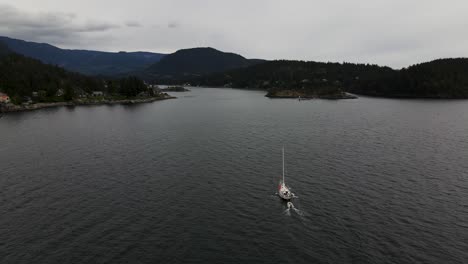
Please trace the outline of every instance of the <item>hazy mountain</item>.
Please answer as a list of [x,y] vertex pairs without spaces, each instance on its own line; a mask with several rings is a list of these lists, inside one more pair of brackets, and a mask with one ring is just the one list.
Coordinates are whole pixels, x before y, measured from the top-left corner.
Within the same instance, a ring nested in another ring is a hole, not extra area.
[[252,60],[247,59],[238,54],[223,52],[209,47],[207,48],[201,48],[183,49],[164,57],[158,62],[146,69],[147,74],[155,78],[176,78],[186,76],[193,76],[217,72],[221,72],[233,69],[247,67],[264,61],[256,59]]
[[117,52],[119,53],[84,50],[75,50],[61,49],[50,44],[30,42],[6,37],[0,37],[0,42],[4,42],[13,52],[37,59],[45,63],[50,64],[57,65],[68,70],[90,75],[110,75],[108,76],[119,75],[129,72],[134,72],[142,70],[159,61],[165,54],[145,52]]

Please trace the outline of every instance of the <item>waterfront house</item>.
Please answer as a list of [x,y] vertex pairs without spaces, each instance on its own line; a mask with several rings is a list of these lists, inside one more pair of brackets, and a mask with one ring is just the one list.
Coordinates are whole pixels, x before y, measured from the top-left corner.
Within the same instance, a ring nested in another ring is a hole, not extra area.
[[64,90],[62,89],[58,89],[56,93],[56,96],[59,97],[63,96],[64,94]]
[[22,98],[22,102],[21,105],[23,106],[27,106],[32,104],[33,102],[31,97],[27,96],[23,96]]
[[105,94],[101,91],[93,91],[91,95],[94,97],[97,97],[102,96]]
[[156,95],[157,95],[161,93],[161,88],[160,90],[159,86],[156,85],[151,88],[153,90],[153,94]]
[[10,99],[8,95],[0,92],[0,103],[5,103],[3,104],[10,103]]
[[141,92],[136,96],[139,97],[148,97],[149,96],[148,92]]
[[83,89],[79,88],[75,88],[74,91],[75,97],[78,98],[87,98],[88,96],[88,95]]
[[28,104],[28,105],[32,103],[33,103],[32,98],[28,96],[24,96],[22,99],[23,99],[23,103]]
[[76,97],[81,98],[86,98],[88,97],[86,93],[82,91],[77,91],[75,94]]
[[159,86],[155,84],[146,84],[147,88],[155,89],[159,89]]

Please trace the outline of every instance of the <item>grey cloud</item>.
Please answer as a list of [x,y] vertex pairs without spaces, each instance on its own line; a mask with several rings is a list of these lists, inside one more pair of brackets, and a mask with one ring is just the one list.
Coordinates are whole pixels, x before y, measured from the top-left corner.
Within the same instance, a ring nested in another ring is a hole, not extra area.
[[139,22],[135,21],[128,21],[124,24],[128,27],[142,27],[142,26]]
[[[439,0],[414,1],[402,0],[383,1],[367,0],[348,1],[344,0],[296,0],[292,2],[280,0],[257,0],[249,2],[249,8],[241,1],[200,0],[196,1],[172,0],[138,0],[138,4],[129,0],[86,0],[74,1],[52,0],[37,1],[29,0],[0,0],[5,6],[0,6],[0,34],[29,40],[47,42],[69,48],[86,48],[112,51],[125,50],[145,50],[159,52],[172,52],[178,49],[199,46],[211,46],[221,50],[239,53],[247,57],[270,59],[292,59],[326,61],[375,63],[399,68],[414,63],[445,57],[468,56],[468,38],[465,33],[468,23],[466,16],[468,5],[467,0],[450,0],[450,4]],[[85,18],[99,18],[99,21],[86,22]],[[20,8],[31,12],[20,11],[12,7],[13,3]],[[39,13],[32,10],[42,10],[47,12]],[[77,14],[66,13],[72,10]],[[140,21],[146,23],[142,27]]]
[[120,27],[119,25],[100,21],[91,21],[81,22],[77,20],[77,15],[72,13],[49,12],[41,13],[24,12],[10,5],[0,5],[0,34],[12,37],[20,38],[33,41],[42,41],[47,42],[52,38],[56,44],[72,43],[74,42],[79,43],[80,38],[85,34],[99,32],[105,32]]
[[88,21],[88,22],[82,25],[74,26],[73,28],[78,32],[99,32],[106,31],[120,27],[119,25],[110,23],[93,21]]
[[168,28],[173,28],[171,29],[176,28],[180,26],[179,23],[178,23],[174,21],[168,23]]

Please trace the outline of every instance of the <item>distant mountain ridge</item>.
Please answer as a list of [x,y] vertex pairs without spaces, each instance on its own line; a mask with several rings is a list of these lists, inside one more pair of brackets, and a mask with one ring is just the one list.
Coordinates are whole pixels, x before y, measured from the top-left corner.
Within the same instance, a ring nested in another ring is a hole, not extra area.
[[177,51],[162,58],[160,61],[149,67],[144,72],[149,76],[159,79],[163,79],[180,78],[208,74],[218,72],[222,72],[234,69],[248,67],[263,62],[263,60],[255,59],[247,59],[238,54],[225,52],[220,51],[210,47],[198,47],[200,48],[183,49]]
[[61,49],[50,44],[30,42],[22,40],[5,37],[0,37],[0,42],[2,42],[11,50],[22,55],[40,60],[44,63],[60,66],[68,70],[77,72],[88,75],[103,75],[112,76],[124,74],[130,72],[140,71],[157,62],[167,54],[144,52],[116,52],[118,53],[86,50],[77,50]]
[[[309,61],[290,61],[286,60],[272,61],[249,59],[237,54],[224,52],[211,48],[200,48],[184,49],[168,55],[143,52],[118,53],[78,50],[63,50],[48,44],[33,43],[0,36],[0,58],[10,53],[17,53],[40,60],[45,63],[59,66],[71,71],[93,75],[100,75],[124,77],[134,75],[152,83],[183,84],[188,82],[195,85],[264,89],[274,94],[285,96],[305,95],[310,96],[326,96],[348,92],[366,95],[386,97],[425,98],[468,98],[468,58],[454,58],[440,59],[396,70],[384,66],[349,63],[328,63]],[[42,69],[47,73],[57,73],[61,71],[40,66],[19,57],[11,56],[20,62],[24,62],[33,68]],[[18,77],[23,83],[9,83],[11,87],[18,85],[18,89],[31,84]],[[15,74],[4,67],[4,72]],[[27,70],[27,74],[32,74],[33,70]],[[13,65],[19,68],[19,63]],[[76,78],[77,81],[85,78]]]

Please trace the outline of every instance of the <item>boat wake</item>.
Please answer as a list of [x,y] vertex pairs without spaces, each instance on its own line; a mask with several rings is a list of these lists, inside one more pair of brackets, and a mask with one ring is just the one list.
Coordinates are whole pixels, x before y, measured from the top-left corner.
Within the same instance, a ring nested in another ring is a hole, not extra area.
[[287,202],[287,208],[283,213],[288,216],[291,216],[291,211],[292,211],[298,215],[302,217],[303,215],[304,217],[304,212],[296,208],[292,202]]

